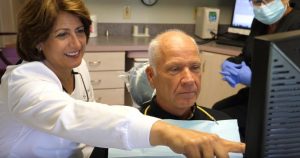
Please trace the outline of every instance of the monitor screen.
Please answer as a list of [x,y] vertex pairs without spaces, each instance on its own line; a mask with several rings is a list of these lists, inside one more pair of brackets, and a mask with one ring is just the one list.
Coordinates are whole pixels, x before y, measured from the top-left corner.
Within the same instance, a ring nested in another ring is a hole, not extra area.
[[246,139],[246,150],[245,157],[250,158],[265,158],[300,157],[300,73],[300,30],[267,35],[256,37],[254,45],[254,53],[252,59],[252,81],[250,91],[247,120]]
[[231,26],[229,27],[228,32],[233,33],[235,33],[245,35],[249,35],[252,22],[254,17],[253,10],[251,3],[249,0],[236,0],[233,9],[233,13],[231,22]]

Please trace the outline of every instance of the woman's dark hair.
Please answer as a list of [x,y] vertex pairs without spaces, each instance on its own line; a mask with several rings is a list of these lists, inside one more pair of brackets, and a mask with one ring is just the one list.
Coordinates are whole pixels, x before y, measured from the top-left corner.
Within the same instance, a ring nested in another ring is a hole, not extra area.
[[19,55],[23,60],[28,61],[40,61],[45,59],[44,54],[37,49],[37,45],[41,42],[45,41],[49,36],[51,32],[59,13],[63,11],[70,13],[78,17],[83,24],[84,25],[85,33],[88,42],[90,31],[91,20],[89,13],[82,0],[29,0],[24,6],[21,10],[18,15],[18,23],[17,44],[17,48]]

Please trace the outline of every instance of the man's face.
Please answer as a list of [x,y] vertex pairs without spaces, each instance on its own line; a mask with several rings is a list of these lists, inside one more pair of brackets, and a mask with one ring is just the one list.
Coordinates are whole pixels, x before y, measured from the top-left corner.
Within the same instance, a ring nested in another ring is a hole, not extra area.
[[170,44],[164,45],[159,57],[156,61],[156,73],[155,75],[152,68],[148,68],[152,70],[152,75],[148,73],[148,78],[151,84],[156,90],[156,96],[158,104],[166,110],[171,111],[183,111],[189,109],[195,102],[198,96],[200,91],[201,69],[201,59],[198,53],[198,47],[190,40],[175,40]]

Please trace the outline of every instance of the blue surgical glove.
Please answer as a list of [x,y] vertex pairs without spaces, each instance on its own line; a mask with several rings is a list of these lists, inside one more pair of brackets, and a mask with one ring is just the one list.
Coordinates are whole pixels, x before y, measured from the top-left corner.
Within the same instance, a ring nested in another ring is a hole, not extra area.
[[225,60],[223,64],[222,65],[222,69],[221,73],[223,76],[223,80],[227,81],[228,83],[231,87],[235,87],[238,83],[238,70],[241,66],[241,64],[236,64],[229,61]]
[[[251,82],[251,76],[252,74],[250,69],[243,61],[241,64],[227,63],[224,62],[222,66],[222,70],[221,74],[223,75],[223,80],[227,81],[231,87],[235,87],[238,83],[241,83],[246,85],[249,86]],[[229,62],[228,60],[227,62]]]
[[221,71],[223,72],[219,72],[223,75],[223,78],[222,79],[226,81],[227,81],[227,82],[230,86],[234,88],[238,83],[237,80],[238,82],[237,77],[237,75],[231,75],[231,73],[227,71]]
[[232,71],[229,73],[235,74],[233,75],[237,75],[237,71],[235,71],[235,68],[237,68],[241,67],[241,64],[236,64],[227,60],[225,60],[222,65],[222,71]]
[[251,69],[246,65],[244,61],[241,64],[241,69],[240,67],[238,75],[239,77],[239,82],[245,85],[250,86],[251,82],[251,78],[252,74]]

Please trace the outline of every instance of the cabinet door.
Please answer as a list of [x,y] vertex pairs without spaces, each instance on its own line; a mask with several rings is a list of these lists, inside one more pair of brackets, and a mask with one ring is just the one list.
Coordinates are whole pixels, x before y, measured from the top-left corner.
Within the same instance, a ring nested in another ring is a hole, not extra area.
[[[4,33],[5,32],[9,32],[16,33],[17,31],[17,14],[19,11],[21,7],[25,2],[25,0],[1,0],[0,3],[0,32]],[[4,47],[7,45],[15,44],[16,42],[16,35],[7,35],[3,36],[0,36],[0,47]]]
[[124,73],[125,69],[125,52],[89,52],[84,54],[84,59],[86,60],[90,73],[91,79],[91,83],[93,87],[94,91],[95,101],[108,104],[116,104],[123,105],[125,96],[124,91],[124,81],[118,76],[123,73]]
[[124,72],[122,71],[100,71],[98,72],[90,72],[91,78],[91,83],[94,89],[99,89],[116,88],[124,88],[124,81],[118,76]]
[[202,52],[203,58],[203,62],[201,84],[201,91],[197,101],[198,104],[202,106],[208,107],[210,108],[216,102],[227,97],[237,93],[237,91],[243,87],[245,87],[239,84],[234,88],[231,87],[227,82],[222,79],[222,75],[220,73],[221,69],[221,65],[225,59],[231,56],[220,54],[206,52]]
[[94,90],[95,101],[101,103],[103,103],[111,105],[124,105],[124,88],[120,88],[122,89],[102,89]]
[[94,53],[89,52],[91,53],[85,53],[84,57],[87,63],[87,65],[89,69],[89,71],[111,70],[124,70],[125,68],[125,53],[123,52],[98,52]]

